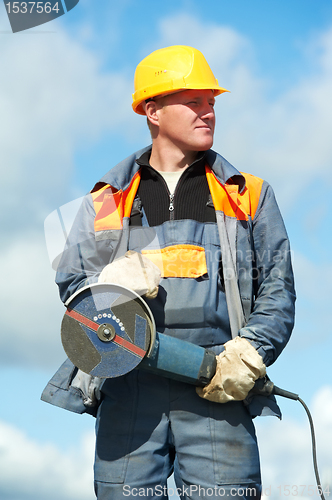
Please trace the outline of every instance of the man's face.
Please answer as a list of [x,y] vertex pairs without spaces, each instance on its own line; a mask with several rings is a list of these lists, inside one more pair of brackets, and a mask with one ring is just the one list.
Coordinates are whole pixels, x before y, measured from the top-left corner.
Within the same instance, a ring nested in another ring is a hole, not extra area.
[[206,150],[212,147],[215,124],[215,119],[214,106],[215,100],[213,91],[209,90],[186,90],[155,99],[157,106],[159,105],[158,113],[159,123],[159,134],[164,140],[169,141],[180,148],[183,151],[201,151]]

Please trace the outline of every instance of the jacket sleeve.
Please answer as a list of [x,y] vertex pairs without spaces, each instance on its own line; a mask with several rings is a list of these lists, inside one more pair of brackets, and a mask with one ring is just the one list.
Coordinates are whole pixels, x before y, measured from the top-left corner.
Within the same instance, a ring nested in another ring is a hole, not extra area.
[[254,297],[253,308],[246,325],[240,330],[239,334],[251,342],[258,351],[267,366],[271,365],[277,358],[289,340],[294,325],[295,303],[295,296],[294,281],[291,260],[291,252],[287,233],[272,188],[264,181],[262,188],[260,199],[252,224],[253,264]]
[[84,197],[68,237],[58,266],[55,280],[59,288],[60,297],[63,302],[66,302],[70,296],[80,288],[98,281],[98,277],[102,269],[109,261],[112,250],[111,246],[106,246],[105,241],[97,242],[95,235],[94,224],[95,212],[91,195],[89,194]]
[[[75,219],[68,237],[57,268],[56,279],[62,301],[66,302],[73,293],[82,287],[97,282],[102,269],[108,262],[112,255],[112,243],[106,240],[98,241],[95,235],[94,225],[95,213],[91,195],[85,196]],[[85,388],[83,384],[74,385],[75,378],[79,371],[68,358],[46,386],[42,394],[41,399],[56,406],[78,413],[88,413],[95,416],[99,405],[99,399],[95,393],[95,398],[91,399],[94,384],[98,385],[101,380],[91,375]]]

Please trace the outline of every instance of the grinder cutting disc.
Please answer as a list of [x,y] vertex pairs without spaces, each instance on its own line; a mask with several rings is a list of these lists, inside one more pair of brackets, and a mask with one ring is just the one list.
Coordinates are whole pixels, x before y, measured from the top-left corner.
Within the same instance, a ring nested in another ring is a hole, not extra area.
[[67,309],[62,321],[61,330],[62,344],[67,355],[74,365],[84,372],[102,378],[111,378],[123,375],[134,369],[152,348],[155,340],[155,326],[152,314],[146,303],[134,292],[119,285],[107,284],[94,284],[78,290],[66,303]]

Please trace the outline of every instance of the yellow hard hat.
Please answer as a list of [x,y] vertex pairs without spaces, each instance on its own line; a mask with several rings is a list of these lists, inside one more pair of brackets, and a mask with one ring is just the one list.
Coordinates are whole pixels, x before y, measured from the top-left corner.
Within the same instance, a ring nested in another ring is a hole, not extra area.
[[145,114],[141,103],[155,96],[174,92],[179,90],[190,89],[209,89],[213,90],[215,96],[228,91],[219,85],[202,53],[197,49],[187,46],[178,45],[156,50],[140,62],[137,67],[135,72],[134,83],[135,92],[132,94],[133,102],[132,106],[134,111],[139,114]]

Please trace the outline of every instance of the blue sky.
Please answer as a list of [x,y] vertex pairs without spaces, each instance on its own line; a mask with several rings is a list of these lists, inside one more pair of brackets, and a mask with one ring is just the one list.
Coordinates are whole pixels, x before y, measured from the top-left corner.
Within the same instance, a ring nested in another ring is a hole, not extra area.
[[[317,432],[318,459],[323,482],[332,484],[332,410],[330,293],[332,276],[331,249],[330,195],[332,154],[332,4],[328,1],[291,0],[239,0],[204,3],[198,0],[158,2],[125,0],[121,2],[81,0],[75,8],[63,17],[28,31],[12,35],[4,6],[0,3],[0,164],[2,183],[1,209],[2,239],[0,264],[2,277],[0,347],[0,371],[3,381],[0,411],[0,497],[4,500],[92,500],[93,422],[92,417],[75,415],[38,401],[42,389],[64,358],[59,331],[64,310],[58,296],[44,238],[44,220],[57,208],[83,195],[117,162],[150,142],[144,118],[134,114],[131,109],[134,68],[140,60],[155,49],[172,44],[192,45],[203,51],[221,85],[232,91],[217,98],[217,125],[214,148],[239,169],[266,178],[274,188],[291,241],[297,287],[297,321],[291,341],[277,362],[269,370],[270,377],[279,386],[299,394],[313,411]],[[304,412],[298,402],[279,400],[284,416],[283,420],[263,418],[256,421],[261,451],[263,482],[277,499],[280,485],[315,484],[311,463],[309,429]]]

